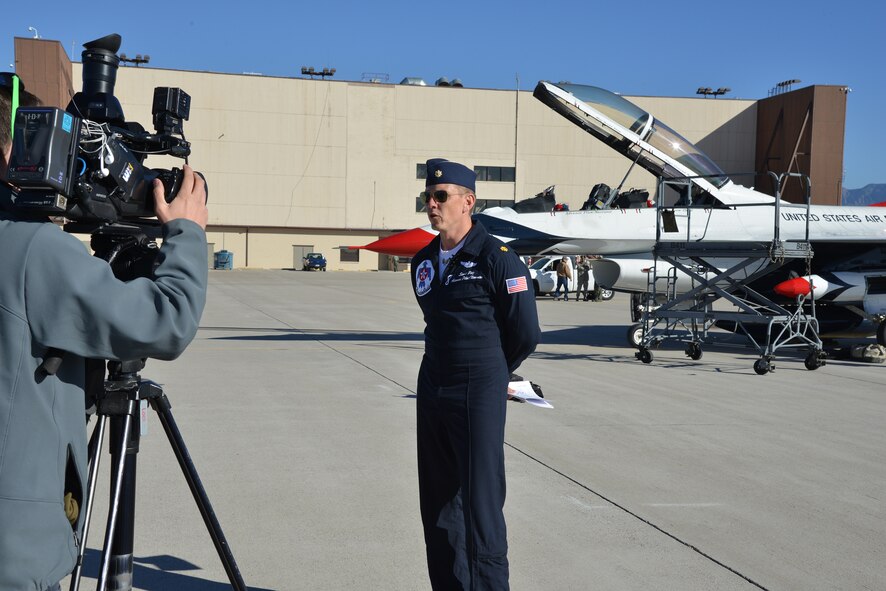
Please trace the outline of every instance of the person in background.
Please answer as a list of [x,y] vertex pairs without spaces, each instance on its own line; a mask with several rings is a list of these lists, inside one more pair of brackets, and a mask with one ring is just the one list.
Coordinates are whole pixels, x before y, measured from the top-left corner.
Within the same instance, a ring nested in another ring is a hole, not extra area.
[[576,302],[581,300],[588,301],[590,298],[589,286],[590,270],[590,266],[587,259],[579,255],[576,259],[577,285],[575,295]]
[[557,265],[557,285],[554,294],[556,300],[560,300],[560,291],[562,287],[564,291],[564,300],[569,301],[569,283],[572,278],[572,273],[570,263],[567,257],[564,255]]

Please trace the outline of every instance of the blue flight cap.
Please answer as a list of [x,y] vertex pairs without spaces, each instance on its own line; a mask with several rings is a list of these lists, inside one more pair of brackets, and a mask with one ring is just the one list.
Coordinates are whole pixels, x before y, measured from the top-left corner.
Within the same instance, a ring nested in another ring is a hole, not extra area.
[[451,162],[441,158],[427,159],[426,166],[427,170],[426,187],[441,184],[452,184],[462,186],[475,193],[476,173],[462,164]]

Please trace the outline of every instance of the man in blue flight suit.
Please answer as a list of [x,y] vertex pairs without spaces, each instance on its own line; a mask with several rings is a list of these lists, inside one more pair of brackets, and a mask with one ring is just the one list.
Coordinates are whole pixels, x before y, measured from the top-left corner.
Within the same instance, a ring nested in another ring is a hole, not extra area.
[[425,321],[425,352],[418,377],[417,411],[418,469],[421,509],[430,580],[434,589],[508,590],[507,537],[503,509],[505,499],[504,438],[508,377],[537,346],[540,334],[535,300],[527,268],[513,252],[470,218],[475,202],[475,173],[463,165],[441,159],[427,160],[426,191],[422,192],[431,225],[440,234],[414,256],[413,287]]

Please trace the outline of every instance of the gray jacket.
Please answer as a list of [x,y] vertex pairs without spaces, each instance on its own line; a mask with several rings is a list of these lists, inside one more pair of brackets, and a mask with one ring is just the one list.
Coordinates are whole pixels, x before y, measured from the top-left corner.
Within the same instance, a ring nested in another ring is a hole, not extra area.
[[[154,280],[140,279],[125,283],[116,279],[105,262],[88,255],[79,240],[50,223],[22,221],[0,210],[0,588],[4,591],[40,591],[58,582],[73,569],[83,516],[72,527],[62,506],[65,492],[73,492],[81,508],[86,479],[86,431],[84,413],[84,358],[131,359],[146,357],[169,359],[179,356],[195,335],[205,302],[208,273],[205,232],[189,220],[175,220],[163,226],[164,238]],[[67,352],[56,375],[41,377],[37,370],[50,346]]]

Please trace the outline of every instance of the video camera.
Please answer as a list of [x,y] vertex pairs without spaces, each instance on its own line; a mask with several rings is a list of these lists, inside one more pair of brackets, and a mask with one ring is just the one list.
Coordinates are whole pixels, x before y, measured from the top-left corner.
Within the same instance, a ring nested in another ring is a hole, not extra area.
[[116,54],[122,42],[120,35],[112,34],[84,44],[82,56],[83,90],[75,95],[65,110],[49,107],[19,108],[15,116],[12,151],[8,171],[8,179],[15,187],[11,200],[17,210],[41,215],[63,216],[72,221],[101,224],[122,221],[133,221],[154,216],[152,183],[158,177],[164,185],[166,202],[172,201],[181,185],[182,173],[180,169],[151,169],[142,165],[148,154],[167,154],[187,160],[191,144],[184,139],[183,121],[189,118],[190,96],[180,89],[160,87],[154,89],[152,112],[155,133],[147,133],[143,126],[135,122],[126,122],[119,100],[113,95],[120,58]]

